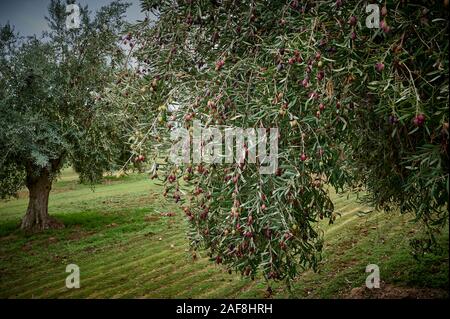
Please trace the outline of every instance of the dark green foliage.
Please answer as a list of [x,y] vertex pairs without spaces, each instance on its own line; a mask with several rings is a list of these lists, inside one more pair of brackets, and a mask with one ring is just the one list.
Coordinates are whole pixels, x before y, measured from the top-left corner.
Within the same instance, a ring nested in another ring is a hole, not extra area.
[[[348,141],[352,148],[352,159],[355,166],[356,180],[361,181],[368,192],[367,199],[377,207],[387,210],[394,209],[415,214],[416,218],[432,229],[447,224],[449,191],[448,184],[449,161],[448,150],[448,89],[449,83],[448,72],[449,68],[448,43],[448,7],[444,7],[445,1],[418,1],[395,6],[395,2],[387,2],[387,16],[381,19],[390,27],[389,32],[380,31],[373,33],[366,28],[359,28],[357,38],[349,49],[341,52],[346,54],[347,58],[343,60],[341,66],[352,65],[347,71],[356,78],[345,88],[351,94],[355,109]],[[377,64],[385,67],[381,70],[377,70]]]

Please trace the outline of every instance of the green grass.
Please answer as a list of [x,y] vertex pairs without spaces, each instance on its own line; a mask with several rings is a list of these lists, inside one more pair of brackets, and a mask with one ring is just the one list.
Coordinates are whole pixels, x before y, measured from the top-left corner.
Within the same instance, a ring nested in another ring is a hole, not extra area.
[[[27,204],[26,191],[17,199],[0,202],[0,298],[260,298],[264,298],[267,285],[264,280],[258,278],[253,281],[235,274],[230,275],[203,256],[194,261],[191,256],[186,238],[187,224],[179,208],[161,196],[161,187],[142,175],[131,175],[119,179],[108,177],[93,190],[88,186],[79,184],[75,173],[67,168],[53,187],[50,197],[49,213],[65,223],[66,227],[60,230],[52,230],[37,234],[26,234],[17,229]],[[282,283],[271,283],[275,298],[339,298],[347,295],[352,288],[363,286],[366,278],[365,267],[371,263],[379,265],[382,282],[401,287],[448,289],[448,249],[424,256],[420,261],[415,261],[410,253],[409,240],[420,232],[419,226],[409,221],[410,217],[392,213],[388,215],[382,212],[360,213],[371,209],[358,203],[355,195],[347,196],[333,195],[336,207],[342,214],[332,226],[322,225],[325,232],[325,244],[322,261],[318,272],[307,271],[301,274],[293,285],[292,292],[288,293]],[[81,289],[69,289],[65,287],[66,267],[70,262],[80,266]],[[448,226],[439,237],[443,247],[448,247]],[[177,212],[175,217],[167,217],[160,214],[169,211]]]

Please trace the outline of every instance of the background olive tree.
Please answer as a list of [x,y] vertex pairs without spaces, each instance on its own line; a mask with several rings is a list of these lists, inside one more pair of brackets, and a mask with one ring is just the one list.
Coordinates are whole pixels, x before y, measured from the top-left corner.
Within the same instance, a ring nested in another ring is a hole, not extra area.
[[123,123],[115,116],[121,105],[100,103],[106,85],[114,79],[114,70],[122,66],[124,54],[120,46],[119,35],[123,27],[123,16],[128,5],[117,0],[99,10],[93,17],[86,7],[80,9],[80,28],[66,28],[66,4],[60,1],[52,0],[49,6],[48,24],[50,29],[42,40],[35,37],[26,39],[20,38],[8,24],[0,28],[0,42],[0,194],[2,198],[14,195],[21,187],[26,186],[29,191],[29,206],[21,225],[22,229],[44,229],[63,226],[48,215],[48,198],[52,183],[64,164],[70,162],[79,174],[82,181],[96,182],[124,152],[121,137]]

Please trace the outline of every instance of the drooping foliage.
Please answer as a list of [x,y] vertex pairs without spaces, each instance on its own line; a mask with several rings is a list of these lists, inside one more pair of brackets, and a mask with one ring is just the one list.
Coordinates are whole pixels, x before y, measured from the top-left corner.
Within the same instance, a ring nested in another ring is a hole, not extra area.
[[448,1],[371,1],[381,10],[379,27],[369,28],[366,24],[368,1],[254,1],[234,0],[212,1],[145,1],[141,3],[144,10],[150,11],[157,19],[136,24],[128,35],[140,76],[115,87],[122,94],[127,93],[127,100],[145,111],[145,117],[137,118],[143,133],[134,144],[140,146],[150,138],[157,142],[174,126],[180,125],[192,132],[192,121],[199,120],[206,127],[279,128],[279,169],[272,175],[260,175],[259,164],[192,164],[164,167],[165,194],[182,203],[190,225],[190,237],[194,247],[206,247],[215,261],[251,277],[259,270],[269,279],[293,278],[301,269],[317,267],[323,242],[318,221],[326,218],[331,224],[336,217],[329,190],[357,189],[367,194],[365,199],[379,208],[411,213],[429,228],[444,226],[448,217],[448,5]]

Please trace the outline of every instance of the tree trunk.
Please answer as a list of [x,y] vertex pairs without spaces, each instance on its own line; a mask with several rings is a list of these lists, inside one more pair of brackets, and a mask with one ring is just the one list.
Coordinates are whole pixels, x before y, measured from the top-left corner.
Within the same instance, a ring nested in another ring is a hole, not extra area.
[[48,201],[52,183],[52,178],[47,169],[41,169],[39,176],[34,176],[32,170],[29,170],[27,177],[26,184],[29,191],[29,202],[26,214],[22,220],[21,229],[29,231],[39,231],[52,228],[60,228],[64,227],[62,223],[49,216],[48,211]]

